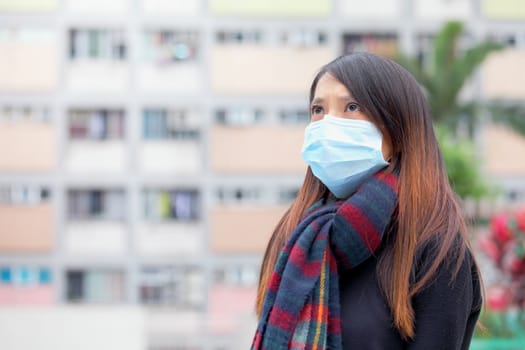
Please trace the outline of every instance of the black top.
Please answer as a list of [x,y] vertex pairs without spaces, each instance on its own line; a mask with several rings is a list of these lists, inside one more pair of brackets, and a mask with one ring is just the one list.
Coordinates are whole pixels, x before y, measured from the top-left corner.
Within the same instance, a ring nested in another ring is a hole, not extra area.
[[[376,276],[377,257],[373,257],[340,277],[343,349],[376,350],[468,350],[473,331],[480,312],[482,301],[479,279],[471,257],[468,251],[454,281],[452,278],[455,264],[443,264],[437,272],[433,281],[430,285],[413,298],[412,303],[415,314],[415,338],[409,342],[403,341],[398,333],[392,325],[392,316],[379,287]],[[417,260],[417,266],[427,266],[433,255],[423,252]]]

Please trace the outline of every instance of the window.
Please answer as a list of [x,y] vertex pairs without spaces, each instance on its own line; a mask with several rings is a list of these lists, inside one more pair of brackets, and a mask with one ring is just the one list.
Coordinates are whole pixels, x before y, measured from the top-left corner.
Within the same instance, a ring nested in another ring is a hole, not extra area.
[[36,186],[12,185],[0,185],[0,204],[17,205],[35,205],[43,203],[48,201],[50,197],[50,192],[48,188]]
[[52,278],[52,274],[50,269],[46,267],[30,267],[24,266],[14,267],[2,266],[0,269],[0,285],[22,286],[35,285],[50,285]]
[[126,204],[124,191],[120,190],[107,190],[93,189],[91,190],[70,190],[68,194],[68,202],[69,218],[75,220],[93,219],[112,220],[123,220],[125,215],[125,210]]
[[417,53],[416,52],[418,63],[423,66],[427,64],[430,56],[432,54],[433,46],[434,35],[428,34],[419,34],[416,41]]
[[246,186],[241,187],[235,186],[223,186],[215,190],[215,197],[218,203],[223,204],[248,204],[246,203],[270,205],[281,204],[289,204],[295,199],[298,193],[299,189],[297,186],[288,186],[278,190],[271,188],[265,188],[262,186],[254,186],[250,187]]
[[66,300],[71,302],[88,303],[114,303],[123,302],[125,298],[124,287],[124,275],[122,271],[114,270],[107,270],[102,269],[98,270],[71,270],[66,272]]
[[225,44],[257,44],[263,42],[263,36],[261,30],[221,30],[216,32],[216,39],[218,43]]
[[282,203],[289,203],[293,202],[296,198],[299,192],[299,188],[288,188],[284,189],[279,190],[279,202]]
[[125,59],[127,54],[127,47],[124,38],[124,33],[122,30],[108,29],[72,29],[69,33],[69,45],[70,49],[69,56],[72,60],[98,60],[121,61]]
[[260,109],[247,108],[241,107],[231,108],[220,109],[216,110],[215,115],[215,119],[218,124],[235,126],[244,125],[251,125],[259,123],[265,119],[265,113]]
[[188,140],[198,140],[200,136],[199,126],[200,126],[199,114],[183,109],[174,110],[160,109],[146,109],[143,113],[143,135],[145,139],[165,139]]
[[314,30],[289,30],[281,33],[280,37],[280,41],[284,46],[301,47],[306,47],[319,46],[323,45],[327,43],[327,36],[325,32]]
[[144,51],[146,61],[151,62],[157,65],[163,65],[181,62],[194,61],[198,59],[199,51],[199,34],[195,31],[167,31],[169,30],[153,31],[149,30],[144,33]]
[[245,265],[242,266],[238,265],[225,266],[227,267],[216,268],[213,273],[213,280],[214,284],[222,284],[238,286],[253,286],[257,285],[258,281],[259,271],[259,267],[255,266]]
[[308,124],[310,121],[310,115],[308,110],[306,109],[296,109],[294,110],[283,110],[279,112],[279,119],[281,123],[286,124]]
[[105,109],[89,110],[84,110],[76,109],[69,112],[69,135],[72,140],[100,140],[123,139],[125,130],[124,123],[124,110],[109,110]]
[[41,284],[50,284],[52,280],[52,275],[50,270],[46,268],[39,268],[38,273],[38,279]]
[[[432,56],[435,34],[431,33],[419,33],[416,38],[416,53],[419,64],[426,66],[432,64],[430,60]],[[458,43],[457,50],[461,52],[467,50],[473,43],[473,39],[469,34],[464,34],[459,38]]]
[[508,48],[516,48],[517,46],[517,41],[516,34],[510,33],[489,33],[487,37],[487,40],[489,40],[497,42],[503,45]]
[[256,202],[260,201],[262,189],[255,187],[249,188],[245,188],[238,187],[236,188],[219,188],[216,193],[218,199],[220,203],[239,203]]
[[398,48],[398,42],[397,35],[393,33],[371,33],[363,34],[352,33],[343,35],[343,47],[344,53],[361,52],[369,52],[388,57],[393,57],[397,54]]
[[149,189],[144,191],[144,211],[146,220],[151,221],[173,220],[188,221],[195,221],[199,219],[200,213],[199,193],[197,190],[189,189],[161,190],[153,190]]
[[49,107],[41,106],[32,106],[6,105],[1,107],[0,108],[0,121],[4,120],[7,121],[26,121],[45,122],[49,122],[51,119],[51,113]]
[[168,305],[187,310],[200,310],[204,307],[205,299],[205,286],[203,273],[199,268],[191,266],[177,267],[167,266],[161,267],[151,267],[143,268],[140,275],[140,296],[142,303],[150,305]]
[[11,269],[7,267],[0,267],[0,283],[3,284],[10,284],[12,281],[12,276]]
[[515,188],[510,188],[512,189],[507,189],[504,193],[505,198],[510,202],[513,203],[518,203],[522,202],[525,198],[525,190],[523,190]]
[[85,273],[82,271],[71,271],[67,273],[67,300],[72,301],[82,301],[84,298],[84,290],[86,289],[84,286],[84,277]]

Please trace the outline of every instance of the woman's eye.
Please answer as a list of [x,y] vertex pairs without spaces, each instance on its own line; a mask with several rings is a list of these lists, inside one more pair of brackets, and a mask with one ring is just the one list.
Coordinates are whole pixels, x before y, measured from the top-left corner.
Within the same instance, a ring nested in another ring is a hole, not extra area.
[[311,111],[312,115],[318,114],[322,114],[323,112],[323,108],[319,106],[312,106]]
[[360,108],[358,104],[356,103],[351,103],[347,105],[346,110],[349,112],[356,112],[360,110]]

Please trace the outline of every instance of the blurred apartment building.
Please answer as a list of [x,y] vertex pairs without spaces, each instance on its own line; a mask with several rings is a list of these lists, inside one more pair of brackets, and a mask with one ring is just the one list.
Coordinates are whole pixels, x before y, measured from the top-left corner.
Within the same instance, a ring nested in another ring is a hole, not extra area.
[[[154,350],[181,349],[228,349],[247,348],[253,331],[252,315],[260,260],[272,229],[298,191],[305,169],[299,154],[305,125],[308,121],[307,92],[317,68],[342,53],[367,50],[391,57],[398,49],[425,59],[433,36],[446,19],[461,19],[466,25],[465,44],[489,37],[502,41],[508,48],[490,58],[465,92],[481,99],[525,100],[525,3],[520,0],[255,0],[0,0],[0,314],[34,309],[38,314],[43,306],[76,306],[81,313],[92,308],[101,315],[122,305],[136,311],[103,322],[134,322],[143,332],[145,348]],[[511,130],[485,123],[478,138],[484,171],[518,200],[525,198],[525,140]],[[76,347],[87,349],[98,333],[94,331]],[[94,312],[91,327],[101,320]]]

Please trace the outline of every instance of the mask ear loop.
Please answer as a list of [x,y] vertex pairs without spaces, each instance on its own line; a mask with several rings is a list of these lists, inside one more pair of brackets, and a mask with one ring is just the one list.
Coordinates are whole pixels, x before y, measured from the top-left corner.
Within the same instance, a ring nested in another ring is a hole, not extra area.
[[[382,137],[381,142],[381,146],[383,146],[383,138],[386,131],[385,126],[384,124],[379,124],[381,125],[376,126],[380,132]],[[390,154],[386,157],[383,156],[383,159],[390,164],[392,160],[392,154]]]
[[[383,146],[383,144],[384,132],[382,127],[380,128],[376,126],[376,127],[379,131],[381,135],[381,150]],[[390,164],[391,162],[392,156],[391,154],[386,157],[382,154],[382,151],[381,152],[382,158],[388,163]]]

